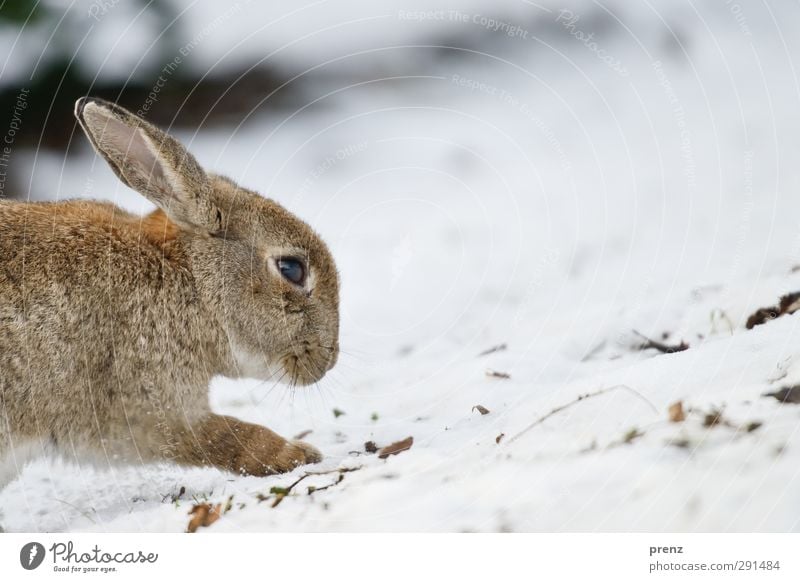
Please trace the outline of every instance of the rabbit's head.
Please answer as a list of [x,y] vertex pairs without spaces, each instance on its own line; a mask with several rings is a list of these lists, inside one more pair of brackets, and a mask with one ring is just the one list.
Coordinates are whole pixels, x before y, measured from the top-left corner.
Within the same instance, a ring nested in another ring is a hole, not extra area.
[[179,238],[199,296],[209,307],[225,333],[234,368],[231,373],[261,379],[284,379],[300,385],[316,382],[335,364],[338,354],[338,276],[332,256],[321,238],[305,223],[273,201],[241,187],[226,178],[205,172],[194,158],[177,140],[121,107],[99,99],[85,98],[76,101],[75,114],[93,145],[125,184],[143,194],[165,213],[164,236]]

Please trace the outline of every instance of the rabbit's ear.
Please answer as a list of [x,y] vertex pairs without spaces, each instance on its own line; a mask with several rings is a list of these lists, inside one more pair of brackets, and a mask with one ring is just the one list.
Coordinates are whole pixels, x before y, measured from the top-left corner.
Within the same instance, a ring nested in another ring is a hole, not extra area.
[[75,105],[75,115],[97,152],[102,155],[120,179],[128,186],[138,191],[165,211],[170,218],[181,226],[213,232],[222,230],[222,213],[210,198],[211,191],[208,178],[193,156],[176,140],[156,127],[115,104],[96,98],[80,98]]

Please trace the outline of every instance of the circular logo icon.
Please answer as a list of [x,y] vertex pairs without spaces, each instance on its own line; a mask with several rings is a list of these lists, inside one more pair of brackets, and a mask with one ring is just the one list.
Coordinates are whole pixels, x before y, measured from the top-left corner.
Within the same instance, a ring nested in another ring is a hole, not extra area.
[[45,557],[45,549],[43,545],[37,542],[29,542],[23,546],[20,552],[20,562],[23,568],[27,570],[33,570],[40,566]]

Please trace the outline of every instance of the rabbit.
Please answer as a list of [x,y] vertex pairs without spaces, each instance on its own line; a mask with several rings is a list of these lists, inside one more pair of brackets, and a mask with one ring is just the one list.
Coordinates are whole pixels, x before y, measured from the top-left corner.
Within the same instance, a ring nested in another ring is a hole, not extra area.
[[308,225],[275,202],[239,186],[226,177],[204,171],[193,156],[174,138],[118,105],[87,96],[76,101],[75,116],[93,146],[123,183],[142,194],[159,208],[146,216],[135,216],[107,202],[81,200],[35,203],[0,201],[0,489],[13,479],[27,460],[47,453],[108,463],[172,462],[186,466],[211,466],[238,474],[264,476],[322,460],[321,452],[305,442],[287,440],[264,427],[211,412],[208,400],[208,385],[213,376],[287,381],[301,386],[317,382],[336,364],[339,350],[339,277],[328,247]]

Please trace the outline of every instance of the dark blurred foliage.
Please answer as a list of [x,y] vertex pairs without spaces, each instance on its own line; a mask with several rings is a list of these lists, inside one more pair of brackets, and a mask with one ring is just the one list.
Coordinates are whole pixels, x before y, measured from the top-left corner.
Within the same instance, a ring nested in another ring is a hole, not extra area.
[[[159,56],[150,70],[138,71],[137,77],[124,81],[94,79],[72,59],[84,31],[72,30],[64,26],[56,27],[63,14],[63,8],[56,10],[35,0],[0,0],[0,26],[17,28],[24,36],[26,27],[35,24],[51,25],[57,31],[51,42],[58,48],[55,58],[45,59],[34,69],[38,54],[31,57],[32,77],[19,87],[0,80],[0,118],[5,128],[10,123],[21,87],[29,90],[23,122],[15,137],[14,146],[58,150],[85,146],[83,139],[71,139],[76,128],[72,112],[75,99],[85,95],[97,96],[116,102],[133,111],[140,110],[148,100],[164,65],[173,60],[180,47],[179,38],[190,37],[189,31],[180,31],[180,20],[173,22],[177,15],[171,3],[160,0],[135,0],[158,18],[160,35],[154,48]],[[269,68],[261,66],[256,68],[226,69],[204,75],[192,72],[190,67],[178,67],[159,91],[157,99],[147,111],[146,118],[157,124],[175,127],[194,127],[218,124],[227,120],[238,122],[245,115],[254,111],[282,106],[292,99],[299,85],[295,82],[276,91],[287,80],[287,76]],[[19,187],[23,181],[12,163],[8,173],[8,195],[24,196]]]
[[4,0],[0,6],[0,22],[9,23],[16,23],[21,25],[27,22],[33,22],[40,18],[45,11],[36,0]]

